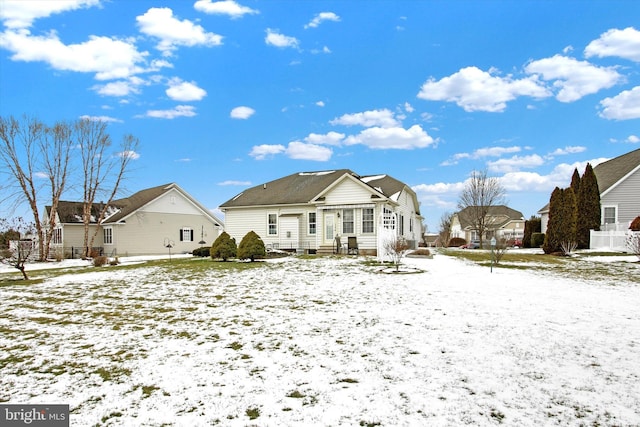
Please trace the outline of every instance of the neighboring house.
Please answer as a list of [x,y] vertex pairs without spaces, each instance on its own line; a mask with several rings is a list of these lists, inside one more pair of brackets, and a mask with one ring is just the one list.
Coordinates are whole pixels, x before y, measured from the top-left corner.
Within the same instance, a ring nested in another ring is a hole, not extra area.
[[247,189],[221,205],[220,209],[225,212],[225,229],[238,243],[248,231],[255,231],[268,247],[312,253],[331,253],[335,251],[338,238],[341,246],[346,245],[349,237],[356,238],[359,253],[375,255],[382,251],[383,240],[389,235],[402,236],[415,248],[422,237],[422,219],[416,194],[405,184],[387,175],[361,176],[347,169],[297,173]]
[[[593,168],[598,184],[600,194],[601,212],[601,231],[591,233],[590,248],[607,248],[625,250],[624,242],[625,234],[632,220],[640,214],[640,148],[630,152],[597,165]],[[549,217],[549,204],[537,212],[541,217],[542,232],[546,233]]]
[[[98,203],[93,206],[90,228],[90,236],[97,230],[97,234],[94,240],[94,250],[109,256],[150,255],[154,254],[181,253],[189,252],[200,246],[210,246],[222,231],[225,224],[175,183],[172,183],[140,191],[127,198],[115,200],[109,206],[106,217],[99,225],[96,221],[103,205]],[[82,253],[84,238],[84,229],[82,219],[82,202],[61,201],[58,206],[55,231],[52,240],[51,253],[77,257]],[[46,206],[45,224],[49,222],[50,206]]]
[[[521,212],[503,205],[498,205],[489,207],[485,221],[485,233],[482,237],[483,242],[488,242],[493,236],[497,239],[513,240],[522,240],[524,236],[524,229],[525,219]],[[474,207],[468,207],[456,213],[452,217],[450,231],[450,238],[456,237],[465,239],[467,241],[480,240],[479,232],[474,224],[475,222],[472,213]]]

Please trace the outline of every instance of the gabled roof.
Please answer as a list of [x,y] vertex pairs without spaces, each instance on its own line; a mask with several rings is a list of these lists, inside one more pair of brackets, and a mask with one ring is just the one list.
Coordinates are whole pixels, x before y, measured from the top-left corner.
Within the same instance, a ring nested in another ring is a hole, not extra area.
[[[154,200],[166,193],[174,189],[178,191],[186,197],[200,209],[204,214],[209,216],[216,222],[222,225],[222,222],[190,196],[175,183],[170,183],[142,190],[126,198],[117,199],[112,201],[106,214],[103,224],[112,224],[123,220],[130,215]],[[61,223],[69,224],[76,223],[82,223],[83,202],[60,201],[58,207],[58,216]],[[105,203],[93,203],[91,223],[95,223]],[[51,206],[46,206],[47,215],[50,215]]]
[[[499,228],[512,221],[517,220],[524,220],[524,216],[521,212],[508,207],[504,205],[498,205],[496,206],[490,206],[488,209],[487,216],[501,219],[498,221],[500,222],[490,224],[492,227]],[[461,228],[463,229],[474,226],[473,215],[473,211],[474,207],[470,206],[457,213]]]
[[302,172],[293,174],[247,189],[221,205],[220,208],[281,205],[303,204],[308,203],[347,175],[368,187],[373,191],[392,200],[394,196],[407,186],[403,183],[387,175],[375,175],[362,177],[348,169],[307,172]]
[[609,190],[613,187],[634,170],[640,168],[640,149],[635,150],[607,161],[599,164],[593,168],[596,177],[599,189],[601,195]]
[[[632,172],[640,167],[640,148],[596,165],[593,169],[597,182],[599,190],[601,196],[613,188]],[[543,214],[549,212],[549,202],[536,213]]]

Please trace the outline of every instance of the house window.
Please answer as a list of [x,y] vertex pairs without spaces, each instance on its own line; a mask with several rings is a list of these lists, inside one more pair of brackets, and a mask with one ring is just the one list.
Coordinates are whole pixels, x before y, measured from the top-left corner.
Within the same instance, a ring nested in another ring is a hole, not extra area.
[[62,228],[55,228],[53,231],[52,240],[52,244],[56,245],[60,245],[63,243],[62,240]]
[[343,212],[343,220],[342,222],[343,234],[353,234],[354,232],[354,210],[352,209],[344,209]]
[[107,227],[103,229],[103,244],[108,245],[112,245],[113,243],[113,231],[112,227]]
[[362,233],[374,233],[374,208],[362,208]]
[[268,214],[268,234],[271,235],[277,235],[277,214]]
[[316,213],[311,211],[308,215],[309,233],[311,235],[315,235],[316,233]]
[[603,223],[606,224],[613,224],[617,222],[616,219],[616,209],[615,205],[610,207],[604,207],[603,210]]
[[399,216],[399,235],[404,235],[404,217],[401,213]]
[[409,225],[409,232],[412,233],[413,233],[413,218],[410,218]]
[[183,227],[180,231],[180,241],[193,241],[194,239],[194,233],[192,228],[188,227]]
[[389,229],[395,229],[395,222],[396,224],[395,217],[390,209],[389,209],[385,207],[383,211],[383,224],[384,228]]

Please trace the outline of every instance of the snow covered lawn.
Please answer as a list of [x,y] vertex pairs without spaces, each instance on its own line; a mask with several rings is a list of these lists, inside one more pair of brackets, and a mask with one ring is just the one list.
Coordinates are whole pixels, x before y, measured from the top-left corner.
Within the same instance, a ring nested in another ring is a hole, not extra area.
[[72,426],[113,425],[335,426],[498,425],[640,425],[640,288],[636,281],[606,281],[577,279],[546,272],[498,268],[493,270],[439,254],[432,259],[404,259],[406,264],[426,271],[414,275],[379,274],[379,268],[363,263],[363,257],[285,258],[243,268],[219,268],[209,260],[179,260],[147,266],[95,269],[51,277],[38,284],[3,283],[0,287],[0,401],[11,403],[70,403]]

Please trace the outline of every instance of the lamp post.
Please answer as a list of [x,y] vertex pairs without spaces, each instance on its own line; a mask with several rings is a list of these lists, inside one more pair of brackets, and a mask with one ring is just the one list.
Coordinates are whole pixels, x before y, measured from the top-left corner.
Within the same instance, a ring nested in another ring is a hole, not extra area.
[[496,245],[496,241],[495,237],[492,237],[490,242],[491,248],[491,264],[490,271],[492,274],[494,259],[494,250]]

